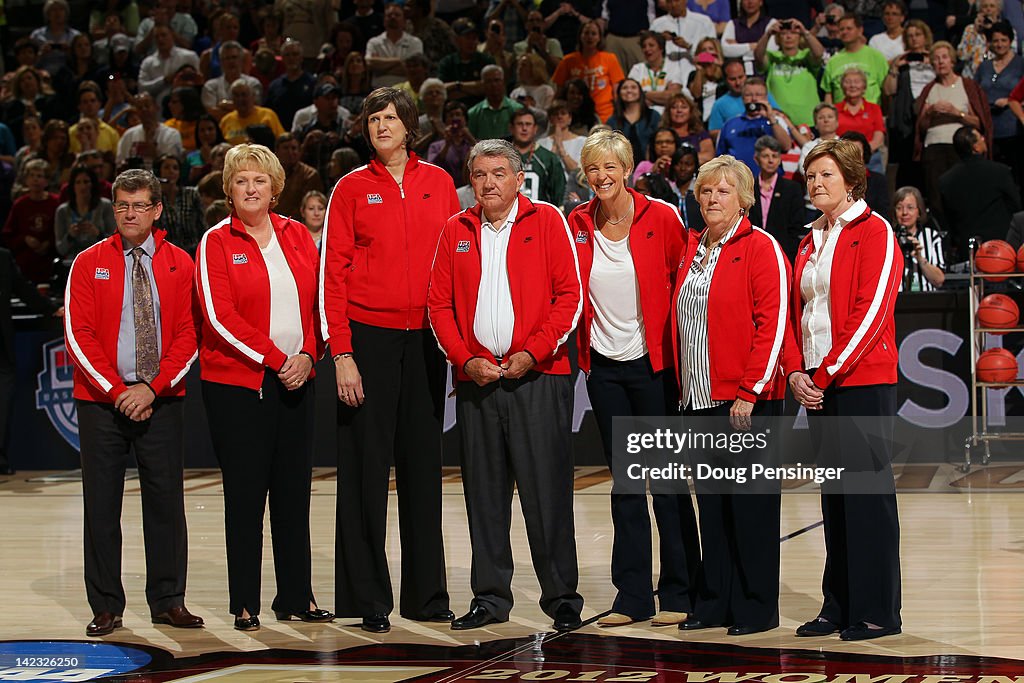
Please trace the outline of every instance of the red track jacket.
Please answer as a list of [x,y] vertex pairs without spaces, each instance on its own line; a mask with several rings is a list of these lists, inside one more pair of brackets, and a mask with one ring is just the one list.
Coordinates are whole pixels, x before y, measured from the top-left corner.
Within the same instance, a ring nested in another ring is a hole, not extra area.
[[[519,208],[507,254],[508,274],[515,320],[509,356],[520,351],[528,351],[536,360],[535,371],[548,374],[569,375],[570,367],[564,344],[579,320],[582,294],[576,251],[567,223],[557,208],[544,202],[533,202],[519,193]],[[450,218],[440,237],[432,270],[428,298],[430,323],[441,348],[455,369],[458,380],[471,381],[462,368],[474,357],[498,361],[475,337],[473,330],[481,272],[480,238],[481,207],[477,205]]]
[[[66,287],[64,320],[66,347],[74,363],[74,398],[111,404],[127,387],[117,371],[117,345],[124,294],[125,258],[121,235],[116,233],[80,253],[73,262]],[[187,253],[165,240],[166,232],[154,228],[155,251],[153,257],[153,275],[160,301],[160,328],[162,351],[158,375],[149,384],[158,397],[176,397],[185,395],[184,378],[196,357],[197,342],[192,307],[192,287],[193,263]]]
[[[673,283],[681,256],[686,246],[688,235],[677,211],[670,205],[628,189],[634,200],[634,218],[628,239],[636,273],[640,303],[645,329],[645,338],[653,371],[658,372],[673,365],[673,354],[671,348],[670,312]],[[589,293],[589,282],[593,263],[594,217],[599,202],[592,201],[575,208],[568,217],[568,222],[577,247],[579,257],[583,307],[577,338],[579,367],[587,374],[590,370],[590,334],[594,313]]]
[[[832,347],[811,380],[819,387],[826,388],[834,382],[838,386],[855,386],[897,383],[898,350],[895,341],[894,306],[904,270],[903,256],[896,237],[887,221],[871,211],[864,200],[855,203],[862,213],[843,228],[836,244],[831,267],[829,295]],[[786,375],[805,369],[802,348],[802,315],[804,304],[800,290],[801,274],[814,248],[812,235],[808,234],[802,241],[796,258],[791,296],[791,332],[783,361]]]
[[[288,358],[270,339],[270,281],[259,245],[245,230],[235,214],[205,232],[197,251],[195,284],[202,313],[202,324],[199,343],[201,379],[258,390],[262,384],[265,368],[278,372]],[[295,280],[304,327],[303,351],[317,359],[318,353],[315,320],[318,256],[317,250],[305,226],[291,219],[272,213],[270,217],[278,240]]]
[[[753,227],[745,216],[733,236],[724,244],[713,275],[708,302],[708,338],[712,399],[726,401],[741,399],[751,402],[776,398],[775,383],[782,380],[779,370],[786,332],[790,275],[787,260],[776,240],[766,231]],[[672,352],[678,369],[680,349],[677,303],[681,286],[689,270],[703,234],[691,240],[679,265],[671,307]]]
[[332,354],[352,352],[349,321],[393,329],[424,329],[429,326],[426,304],[431,265],[439,235],[450,217],[461,210],[452,179],[443,169],[423,161],[410,152],[401,190],[386,168],[376,159],[344,176],[332,191],[323,230],[319,291],[320,324],[322,337],[330,345]]

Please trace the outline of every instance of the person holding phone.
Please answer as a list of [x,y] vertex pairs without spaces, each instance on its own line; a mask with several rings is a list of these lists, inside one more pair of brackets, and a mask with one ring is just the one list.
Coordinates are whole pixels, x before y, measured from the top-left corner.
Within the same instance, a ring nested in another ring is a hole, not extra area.
[[[772,23],[758,41],[754,49],[754,58],[759,69],[766,73],[766,84],[769,92],[797,125],[813,125],[813,109],[819,101],[817,83],[825,47],[798,19],[788,19]],[[778,50],[769,49],[769,43],[773,36],[778,44]]]

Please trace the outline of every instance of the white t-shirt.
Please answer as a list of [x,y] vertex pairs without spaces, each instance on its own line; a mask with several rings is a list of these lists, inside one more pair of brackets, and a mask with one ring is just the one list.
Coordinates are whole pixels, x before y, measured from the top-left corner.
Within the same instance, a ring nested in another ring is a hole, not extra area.
[[[676,17],[666,14],[656,18],[650,25],[650,30],[659,33],[667,31],[682,37],[691,45],[691,49],[695,49],[701,39],[707,37],[716,38],[717,35],[713,21],[706,15],[689,10],[685,16]],[[667,61],[672,59],[673,54],[685,52],[681,48],[670,42],[666,42],[665,52]]]
[[631,253],[628,235],[620,241],[612,241],[603,236],[599,230],[594,232],[594,258],[589,283],[589,296],[594,312],[590,333],[590,345],[597,352],[609,359],[626,362],[640,358],[648,352],[635,269]]
[[300,352],[303,346],[304,327],[300,312],[300,306],[296,283],[283,251],[280,246],[275,233],[271,232],[271,241],[266,248],[260,248],[267,268],[271,294],[270,311],[270,337],[277,348],[290,357]]
[[[682,87],[684,92],[689,95],[686,89],[690,75],[696,69],[689,59],[670,60],[664,59],[661,69],[655,70],[644,62],[640,62],[632,66],[627,77],[638,81],[641,85],[641,89],[645,92],[658,92],[665,91],[670,83],[677,83]],[[652,105],[652,108],[660,114],[664,112],[664,107],[660,105]]]
[[880,51],[886,58],[890,62],[894,59],[902,54],[906,51],[902,34],[894,39],[889,37],[885,31],[875,35],[869,40],[868,45]]

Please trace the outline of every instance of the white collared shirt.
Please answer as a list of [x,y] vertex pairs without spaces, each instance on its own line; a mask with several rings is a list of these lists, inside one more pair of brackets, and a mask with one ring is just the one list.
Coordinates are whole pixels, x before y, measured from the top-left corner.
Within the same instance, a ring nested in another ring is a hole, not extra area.
[[828,226],[823,215],[811,224],[811,231],[814,248],[801,274],[800,289],[804,304],[801,321],[802,329],[802,345],[806,369],[818,368],[832,347],[830,304],[830,273],[836,244],[842,229],[849,223],[861,215],[867,207],[865,200],[858,200],[840,216],[832,226]]
[[481,272],[473,330],[477,341],[490,351],[496,358],[503,358],[511,347],[515,317],[511,297],[507,265],[507,255],[513,225],[518,214],[518,196],[504,220],[495,225],[485,219],[481,226],[480,235]]

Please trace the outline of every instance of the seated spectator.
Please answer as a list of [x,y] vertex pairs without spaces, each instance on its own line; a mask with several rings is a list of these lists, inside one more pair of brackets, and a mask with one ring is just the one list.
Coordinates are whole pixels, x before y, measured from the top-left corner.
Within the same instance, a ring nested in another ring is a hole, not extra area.
[[316,80],[313,75],[303,70],[303,47],[296,41],[289,39],[281,46],[281,57],[285,70],[284,74],[272,81],[267,90],[266,105],[277,113],[284,128],[291,128],[296,111],[312,104]]
[[698,150],[700,163],[705,163],[715,156],[713,143],[710,135],[705,128],[695,105],[686,94],[680,93],[671,98],[666,114],[661,118],[660,127],[667,128],[672,128],[677,135],[681,144],[689,144]]
[[249,139],[246,129],[250,126],[266,126],[274,136],[278,136],[285,132],[276,114],[273,110],[256,105],[256,98],[252,85],[248,81],[240,79],[231,85],[230,94],[234,110],[225,115],[220,122],[220,127],[226,142],[233,145],[245,142]]
[[889,150],[888,163],[897,165],[897,184],[924,187],[924,177],[918,165],[913,164],[915,139],[914,135],[916,116],[915,101],[926,85],[934,80],[935,74],[930,61],[930,52],[933,40],[931,29],[922,20],[912,19],[907,24],[903,32],[905,51],[891,61],[889,71],[883,83],[883,93],[890,98],[886,122]]
[[[745,103],[743,92],[747,77],[741,62],[737,60],[731,60],[726,62],[723,68],[725,83],[727,87],[726,92],[719,92],[708,120],[708,128],[713,138],[717,141],[720,132],[726,121],[745,114]],[[769,93],[768,102],[772,108],[779,109],[775,100]],[[752,151],[753,141],[750,142]]]
[[636,191],[646,196],[657,199],[672,205],[677,205],[679,200],[668,179],[662,174],[651,171],[642,174],[635,179],[634,187]]
[[942,235],[940,231],[928,223],[929,219],[922,194],[916,187],[906,186],[898,189],[894,196],[893,214],[895,218],[894,229],[904,251],[905,265],[903,291],[932,291],[942,286],[945,278],[944,268],[945,260]]
[[319,252],[321,248],[322,235],[327,205],[327,198],[324,193],[316,190],[311,190],[302,197],[300,210],[301,218],[316,246]]
[[232,211],[226,200],[221,199],[211,201],[204,211],[204,223],[209,226],[214,226],[231,216]]
[[[870,208],[888,222],[892,223],[891,206],[892,208],[890,185],[885,177],[868,169],[866,175],[867,184],[864,199]],[[840,139],[852,141],[860,145],[863,151],[865,166],[871,155],[870,146],[867,139],[863,134],[856,131],[849,131],[839,137]]]
[[370,75],[365,59],[361,53],[353,52],[348,55],[343,64],[340,81],[338,85],[340,96],[339,102],[342,108],[349,112],[361,112],[364,99],[370,92]]
[[[769,95],[774,96],[782,110],[799,126],[810,126],[813,122],[813,110],[819,99],[817,82],[824,50],[817,38],[797,19],[784,19],[771,24],[754,48],[755,60],[759,68],[765,72]],[[769,49],[769,39],[776,37],[780,46],[777,50]]]
[[742,60],[746,72],[749,76],[754,74],[755,47],[767,30],[769,25],[773,20],[764,9],[764,0],[740,0],[740,4],[738,16],[727,23],[721,37],[722,48],[725,58]]
[[361,165],[365,163],[364,161],[355,150],[349,147],[342,147],[333,151],[331,155],[328,167],[328,187],[334,188],[339,179]]
[[47,190],[50,173],[49,164],[43,159],[30,159],[24,165],[24,180],[27,192],[15,200],[2,231],[3,243],[10,249],[22,272],[28,279],[37,284],[47,283],[51,275],[53,261],[56,255],[54,229],[56,211],[60,203],[57,194]]
[[58,206],[55,213],[54,234],[56,252],[68,266],[79,252],[112,234],[116,228],[112,205],[109,199],[101,197],[99,180],[87,166],[75,166],[69,175],[70,199]]
[[[98,182],[98,189],[100,197],[112,200],[112,184],[109,178],[113,178],[113,168],[112,157],[96,150],[82,152],[75,156],[72,168],[83,166],[92,172]],[[66,183],[60,188],[59,198],[62,202],[69,201],[73,198],[70,184]]]
[[518,101],[520,96],[526,95],[532,98],[535,107],[546,110],[550,106],[555,94],[554,88],[549,84],[549,76],[543,59],[536,54],[530,53],[517,58],[517,76],[518,86],[509,94],[512,99]]
[[80,33],[72,38],[68,49],[65,67],[53,75],[53,83],[57,91],[64,93],[75,93],[81,83],[88,81],[92,82],[96,80],[100,66],[93,53],[93,45],[87,34]]
[[[217,9],[210,18],[210,25],[212,29],[213,45],[200,53],[200,70],[206,80],[218,78],[224,74],[222,59],[220,51],[225,43],[237,43],[240,35],[241,26],[239,17],[231,11],[226,9]],[[248,72],[251,67],[251,54],[242,48],[241,62],[238,67],[239,74]]]
[[581,79],[573,79],[565,83],[564,92],[564,100],[568,108],[572,121],[570,128],[574,133],[586,137],[594,126],[602,123],[598,118],[595,105],[585,81]]
[[427,78],[420,87],[419,99],[422,105],[421,114],[419,118],[419,137],[432,136],[431,142],[438,140],[443,133],[447,124],[442,120],[447,99],[447,91],[443,82],[436,78]]
[[37,116],[43,122],[55,117],[58,107],[49,86],[45,84],[39,72],[32,66],[21,66],[16,69],[10,81],[10,98],[0,106],[0,117],[8,126],[14,134],[18,144],[25,144],[21,136],[22,121],[27,116]]
[[39,116],[31,115],[23,118],[22,123],[21,138],[24,142],[22,146],[18,148],[14,158],[14,172],[16,176],[21,176],[22,167],[28,159],[39,155],[42,148],[42,134],[43,130]]
[[993,159],[1010,166],[1018,183],[1024,178],[1024,161],[1021,157],[1024,150],[1018,133],[1017,120],[1010,106],[1010,94],[1024,77],[1024,59],[1012,51],[1012,28],[1006,21],[995,23],[988,32],[991,57],[982,62],[976,74],[976,80],[987,98],[993,118]]
[[747,165],[756,176],[758,171],[754,159],[754,146],[757,139],[764,135],[772,135],[779,141],[785,151],[790,149],[793,143],[785,119],[769,105],[767,90],[763,80],[757,77],[749,77],[743,87],[743,101],[747,108],[743,114],[726,121],[719,136],[716,151],[717,155],[730,154]]
[[183,147],[187,153],[195,150],[196,140],[196,127],[201,117],[210,117],[205,112],[201,103],[199,91],[192,87],[179,87],[173,89],[167,100],[167,109],[170,116],[164,123],[168,126],[178,131],[181,136]]
[[426,159],[448,172],[457,187],[466,183],[468,153],[477,141],[470,131],[468,125],[468,110],[461,100],[452,100],[444,105],[444,127],[441,133],[441,138],[430,142],[426,154]]
[[506,86],[509,86],[516,73],[516,61],[512,52],[506,48],[505,26],[499,19],[491,19],[486,22],[487,29],[482,36],[483,40],[477,47],[477,51],[490,56],[494,63],[501,66],[506,77]]
[[844,47],[839,35],[839,21],[846,13],[845,8],[838,2],[827,2],[823,12],[818,13],[815,19],[814,31],[825,49],[826,61],[840,51]]
[[[135,29],[130,31],[124,27],[119,16],[115,13],[108,13],[104,23],[104,34],[93,42],[93,52],[100,71],[107,67],[111,64],[111,56],[116,44],[121,43],[127,51],[132,52],[134,45],[132,39],[127,34],[135,35],[137,30],[137,24]],[[101,78],[97,74],[97,79]]]
[[[97,83],[90,81],[86,81],[79,85],[77,93],[78,112],[81,118],[87,118],[94,121],[97,131],[96,149],[104,152],[115,153],[120,136],[116,129],[99,119],[99,114],[102,103],[102,93]],[[70,128],[70,151],[75,154],[83,151],[79,144],[77,133],[78,124],[77,123]]]
[[557,39],[564,54],[571,52],[575,48],[578,38],[579,30],[582,24],[600,17],[601,11],[600,4],[586,0],[571,0],[567,3],[563,0],[542,0],[538,9],[545,16],[543,32],[553,38]]
[[161,184],[163,211],[159,219],[159,224],[167,233],[167,239],[187,252],[194,257],[199,242],[206,229],[199,193],[196,188],[182,185],[183,179],[181,161],[174,155],[165,154],[160,156],[154,164],[153,171]]
[[819,136],[806,142],[801,148],[798,167],[801,174],[804,166],[804,160],[809,153],[819,142],[838,138],[838,112],[835,105],[822,102],[815,107],[813,114],[814,126]]
[[417,110],[422,112],[422,103],[419,97],[419,91],[423,83],[427,79],[430,70],[431,64],[427,57],[423,54],[412,54],[404,60],[404,64],[407,78],[393,87],[403,90],[410,96],[417,108]]
[[396,2],[387,2],[384,11],[384,32],[369,39],[366,46],[366,63],[372,77],[372,88],[391,86],[405,80],[404,59],[413,54],[424,52],[423,44],[420,39],[406,32],[406,19],[401,5]]
[[[126,98],[136,91],[140,62],[133,52],[131,39],[122,35],[111,38],[111,50],[108,64],[97,73],[98,81],[104,89],[108,100],[113,96],[110,90],[111,80],[118,79],[123,80]],[[113,125],[113,121],[107,120]]]
[[13,164],[18,148],[13,134],[8,126],[0,121],[0,162],[7,164]]
[[260,49],[266,48],[276,55],[281,55],[286,38],[283,32],[283,17],[281,13],[274,10],[272,6],[267,5],[255,12],[254,20],[258,30],[260,37],[250,42],[247,49],[255,56]]
[[322,178],[316,169],[300,160],[301,154],[299,140],[292,134],[287,132],[277,136],[275,150],[285,172],[285,185],[279,195],[275,210],[278,214],[299,219],[303,199],[308,193],[314,191],[322,193],[325,189]]
[[[582,25],[579,33],[577,50],[566,55],[553,74],[553,81],[563,92],[565,99],[569,99],[565,87],[570,80],[585,79],[595,106],[595,111],[600,121],[606,121],[614,111],[613,103],[615,90],[618,84],[625,76],[615,54],[603,50],[603,35],[601,26],[596,20]],[[672,0],[676,2],[685,2],[685,0]]]
[[733,18],[732,13],[732,3],[727,0],[688,0],[687,6],[689,10],[708,16],[714,24],[717,34],[721,35],[725,29],[728,22]]
[[640,34],[641,49],[645,60],[633,65],[628,76],[640,83],[647,104],[653,107],[656,112],[663,114],[664,108],[672,97],[682,91],[694,69],[692,62],[686,59],[667,60],[664,51],[665,41],[661,34],[649,31],[645,31]]
[[459,99],[471,107],[479,102],[484,95],[483,72],[484,68],[495,63],[489,54],[477,50],[479,38],[477,27],[470,18],[459,18],[451,25],[454,32],[456,51],[444,57],[438,64],[438,77],[445,82],[448,99]]
[[63,183],[67,182],[74,160],[74,156],[70,150],[70,144],[69,127],[63,120],[51,119],[45,123],[42,133],[41,148],[39,156],[47,161],[50,173],[48,188],[50,192],[58,192]]
[[365,47],[365,42],[359,29],[348,21],[344,21],[334,25],[331,30],[328,42],[331,49],[320,60],[316,69],[316,74],[331,73],[341,70],[348,56],[353,52],[359,52],[362,56],[362,51]]
[[29,37],[39,47],[42,54],[41,58],[45,58],[45,54],[52,50],[67,50],[70,46],[72,39],[81,32],[68,25],[70,10],[66,0],[47,0],[43,6],[43,15],[47,24],[32,31]]
[[[313,104],[303,108],[297,111],[293,120],[291,132],[297,134],[299,138],[303,139],[303,131],[319,118],[323,118],[325,122],[329,119],[324,116],[325,111],[334,112],[338,127],[343,127],[354,118],[349,110],[340,105],[340,89],[334,76],[329,74],[323,74],[318,77],[318,82],[314,92]],[[334,97],[338,98],[339,104],[331,101]],[[319,107],[316,101],[320,98],[329,98],[320,101]]]
[[75,130],[74,134],[69,136],[75,143],[76,148],[80,151],[98,151],[97,148],[99,132],[97,121],[83,116],[73,127]]
[[678,137],[671,128],[657,128],[651,142],[648,147],[646,158],[638,163],[633,175],[634,182],[646,173],[653,173],[667,177],[671,170],[673,157],[680,146]]
[[89,15],[89,33],[93,40],[98,40],[109,36],[108,29],[109,23],[108,19],[112,16],[117,19],[118,32],[127,32],[134,35],[137,31],[140,20],[139,8],[135,0],[105,0],[105,2],[99,3],[92,8]]
[[490,63],[482,70],[482,75],[484,99],[468,110],[470,131],[477,140],[508,137],[512,114],[524,107],[505,95],[505,80],[501,67]]
[[693,47],[704,38],[717,36],[715,25],[706,14],[688,9],[686,0],[668,0],[666,4],[668,13],[658,17],[650,23],[650,30],[661,34],[665,41],[667,58],[671,60],[685,59],[689,57]]
[[197,56],[193,51],[175,46],[173,32],[169,26],[159,25],[152,29],[156,50],[142,61],[139,72],[139,87],[151,95],[159,108],[162,109],[165,101],[172,89],[172,82],[180,67],[188,65],[198,69],[199,61]]
[[151,30],[157,25],[169,26],[173,33],[175,44],[179,47],[185,49],[191,49],[198,33],[198,28],[195,21],[189,13],[178,11],[177,0],[158,0],[157,4],[150,16],[141,20],[138,25],[134,49],[135,53],[141,58],[145,57],[156,51],[155,36]]
[[196,187],[200,200],[201,207],[205,213],[214,202],[227,200],[223,188],[223,173],[224,157],[230,146],[223,142],[223,147],[218,144],[218,150],[215,150],[215,155],[220,149],[219,156],[219,169],[212,171],[205,176],[197,183]]
[[[633,159],[641,159],[643,151],[647,149],[652,135],[663,118],[647,104],[640,82],[632,78],[626,78],[619,83],[616,92],[614,113],[605,123],[613,129],[621,131],[630,142],[633,148]],[[584,138],[580,138],[580,147]],[[571,170],[575,170],[575,164]]]
[[548,73],[554,72],[563,57],[562,47],[558,40],[545,34],[544,29],[545,21],[544,16],[539,9],[530,9],[527,13],[525,24],[527,35],[525,39],[514,43],[513,52],[517,59],[528,53],[534,54],[543,60]]
[[252,66],[248,73],[252,77],[256,78],[260,85],[262,92],[268,92],[270,84],[285,73],[282,58],[266,47],[260,49],[252,56]]
[[[588,184],[579,182],[580,161],[582,149],[587,137],[577,135],[570,129],[571,119],[567,105],[564,100],[555,100],[547,111],[548,119],[548,133],[537,141],[537,145],[552,152],[560,159],[566,173],[566,194],[569,199],[577,201],[588,192]],[[628,79],[619,84],[627,83]]]
[[682,144],[676,151],[672,157],[668,179],[671,182],[677,196],[677,206],[684,225],[688,229],[698,231],[704,230],[705,222],[701,213],[699,203],[693,191],[696,175],[700,165],[699,157],[696,148],[688,144]]
[[903,0],[886,0],[882,7],[882,20],[885,30],[871,37],[868,44],[883,54],[890,63],[899,56],[904,53],[906,49],[903,35],[904,31],[904,24],[907,18],[907,7]]
[[698,106],[703,121],[707,124],[717,98],[723,91],[728,89],[726,83],[720,44],[715,38],[704,38],[698,44],[694,56],[695,70],[690,76],[686,85],[692,99]]
[[[974,22],[965,27],[957,48],[957,56],[962,66],[961,75],[965,78],[972,78],[984,60],[991,56],[986,35],[989,30],[998,22],[1005,22],[1002,12],[1003,4],[1002,0],[978,0],[977,5],[978,10]],[[1011,51],[1017,53],[1017,39],[1016,32],[1011,28]]]
[[843,75],[841,81],[844,98],[836,104],[838,115],[838,132],[840,136],[849,131],[857,131],[864,135],[870,145],[872,156],[868,169],[881,175],[884,171],[879,150],[885,141],[885,124],[881,109],[878,105],[864,100],[864,94],[867,83],[867,78],[863,71],[856,67],[850,67]]
[[806,232],[804,228],[806,213],[804,205],[805,190],[797,182],[784,178],[780,172],[781,157],[784,150],[775,137],[766,134],[755,142],[755,160],[758,170],[754,177],[754,204],[749,211],[749,218],[752,224],[765,230],[775,238],[791,262],[795,259],[799,245]]
[[202,93],[202,103],[208,113],[219,121],[234,108],[231,91],[235,82],[240,81],[248,84],[252,93],[254,104],[262,102],[262,87],[257,79],[243,72],[243,57],[248,54],[238,42],[230,41],[222,44],[219,50],[222,75],[206,81],[203,86]]
[[143,92],[133,98],[133,106],[138,115],[140,123],[126,130],[119,141],[117,153],[117,163],[119,167],[130,159],[138,159],[137,168],[151,167],[156,158],[164,154],[171,154],[180,158],[185,155],[179,131],[158,122],[156,105],[148,93]]
[[187,177],[187,184],[193,185],[211,170],[211,155],[214,147],[223,142],[223,136],[217,122],[207,114],[203,113],[196,123],[194,131],[193,148],[186,156],[185,165],[188,170]]
[[531,110],[523,108],[513,114],[509,130],[512,143],[521,157],[525,176],[520,192],[533,201],[540,201],[562,207],[565,199],[566,181],[565,169],[558,157],[549,150],[537,145],[537,128],[535,116]]
[[[444,21],[434,16],[432,0],[405,0],[404,5],[408,31],[423,43],[428,73],[432,64],[439,64],[441,60],[455,48],[455,37],[451,26]],[[417,93],[419,88],[419,81],[415,86]]]
[[843,98],[841,82],[843,73],[850,67],[859,67],[865,74],[867,81],[864,99],[877,105],[881,100],[881,87],[889,68],[888,60],[875,48],[868,46],[864,34],[862,18],[856,14],[848,12],[839,19],[839,35],[843,43],[843,49],[831,57],[826,63],[821,80],[821,87],[825,94],[825,101],[837,102]]

